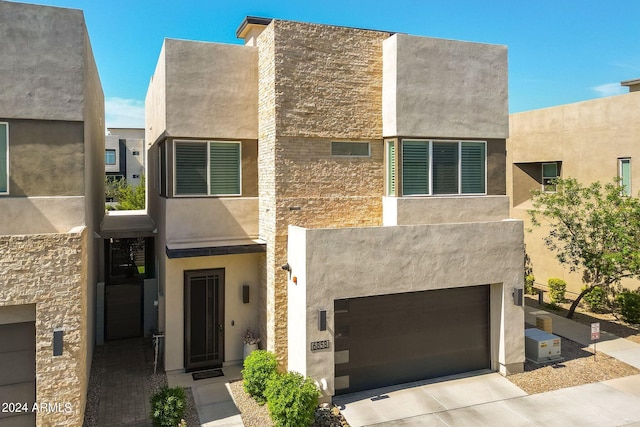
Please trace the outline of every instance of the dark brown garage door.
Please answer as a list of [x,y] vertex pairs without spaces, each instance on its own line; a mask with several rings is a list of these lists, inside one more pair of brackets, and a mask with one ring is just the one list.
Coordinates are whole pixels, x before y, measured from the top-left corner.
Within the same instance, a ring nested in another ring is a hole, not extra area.
[[[35,322],[23,322],[25,323],[4,324],[0,326],[0,403],[7,405],[15,404],[11,407],[7,406],[0,413],[0,427],[7,426],[15,427],[24,426],[30,427],[35,425],[35,413],[30,412],[35,400]],[[27,414],[22,410],[27,409]],[[17,407],[15,403],[21,403]]]
[[336,394],[340,394],[490,368],[489,337],[489,286],[477,286],[476,287],[447,289],[338,300],[334,301],[335,321],[335,358]]

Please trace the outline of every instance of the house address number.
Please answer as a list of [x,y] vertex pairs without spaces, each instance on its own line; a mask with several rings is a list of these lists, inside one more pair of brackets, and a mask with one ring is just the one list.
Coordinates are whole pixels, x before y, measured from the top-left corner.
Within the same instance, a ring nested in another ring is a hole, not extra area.
[[328,340],[322,340],[324,341],[319,341],[311,342],[311,351],[316,351],[320,350],[329,349],[330,347],[330,341]]

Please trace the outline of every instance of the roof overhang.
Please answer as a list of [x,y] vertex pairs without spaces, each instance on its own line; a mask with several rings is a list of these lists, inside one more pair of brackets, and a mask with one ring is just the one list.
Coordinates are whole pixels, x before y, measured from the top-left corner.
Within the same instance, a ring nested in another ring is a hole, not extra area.
[[112,211],[105,214],[100,227],[99,237],[104,239],[115,238],[125,238],[152,237],[156,236],[157,232],[156,225],[149,215],[144,211]]
[[266,252],[266,242],[260,239],[238,239],[227,241],[205,241],[178,243],[167,243],[166,248],[166,254],[169,259],[210,256],[229,255],[257,253]]
[[244,39],[249,32],[253,29],[257,27],[265,27],[269,25],[273,19],[271,18],[263,18],[259,17],[247,16],[240,25],[236,31],[236,37]]

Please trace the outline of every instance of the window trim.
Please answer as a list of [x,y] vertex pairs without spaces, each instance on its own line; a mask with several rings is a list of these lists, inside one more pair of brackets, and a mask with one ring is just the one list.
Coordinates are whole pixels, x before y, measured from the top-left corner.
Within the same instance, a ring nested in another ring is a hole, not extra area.
[[[620,178],[621,194],[631,197],[632,193],[631,166],[631,157],[621,157],[617,159],[618,161],[618,177]],[[629,183],[627,191],[625,191],[625,186],[623,185],[622,164],[626,161],[629,165]]]
[[[422,139],[407,138],[400,141],[400,150],[402,153],[402,172],[404,175],[404,155],[403,146],[404,142],[423,142],[428,144],[428,170],[429,182],[427,194],[418,194],[404,195],[404,179],[402,179],[402,197],[425,197],[423,196],[436,197],[465,196],[482,196],[487,195],[488,181],[488,163],[487,140],[470,140]],[[449,143],[458,145],[457,171],[458,177],[458,193],[433,194],[433,142],[440,143]],[[484,193],[462,193],[462,170],[461,166],[462,160],[462,143],[483,143],[485,148],[484,165]],[[398,156],[396,152],[396,157]]]
[[[397,170],[398,153],[396,141],[395,139],[386,139],[384,143],[385,167],[385,195],[393,197],[393,196],[397,196],[398,184]],[[390,147],[393,147],[394,153],[394,163],[392,164],[389,157]],[[391,185],[392,176],[394,179],[394,188],[390,189]]]
[[[242,196],[242,190],[243,186],[242,177],[242,141],[202,140],[176,139],[173,142],[173,169],[172,173],[173,189],[173,198],[192,198],[215,197],[233,197]],[[177,194],[177,185],[176,148],[179,143],[201,143],[206,144],[206,176],[207,194]],[[210,167],[210,143],[220,143],[237,144],[239,148],[238,170],[239,176],[239,187],[240,193],[236,194],[211,194]]]
[[[542,162],[541,165],[541,189],[543,193],[554,193],[558,190],[548,191],[545,188],[545,179],[557,179],[559,178],[558,171],[559,170],[557,161],[553,162]],[[544,171],[544,167],[545,165],[549,165],[551,164],[555,165],[556,171],[556,176],[552,178],[546,177],[545,178]]]
[[[113,149],[105,148],[105,165],[108,166],[116,166],[117,164],[117,156],[116,149]],[[113,152],[113,163],[109,163],[107,162],[106,153],[108,152]]]
[[6,191],[0,191],[0,195],[10,195],[10,151],[9,128],[9,122],[0,122],[0,125],[4,125],[5,129],[5,134],[6,148],[4,153],[6,162]]
[[[330,153],[331,157],[346,158],[366,158],[371,157],[371,145],[370,141],[358,141],[336,140],[332,140],[330,144]],[[333,154],[333,143],[344,143],[363,144],[367,144],[367,148],[368,154],[364,155],[360,155],[338,154]]]

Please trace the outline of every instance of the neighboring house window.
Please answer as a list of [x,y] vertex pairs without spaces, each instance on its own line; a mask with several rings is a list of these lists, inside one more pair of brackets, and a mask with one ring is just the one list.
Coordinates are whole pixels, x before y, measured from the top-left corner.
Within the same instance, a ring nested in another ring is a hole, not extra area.
[[0,194],[8,194],[9,190],[9,148],[8,127],[8,123],[0,123]]
[[241,148],[239,142],[223,142],[175,141],[175,195],[241,195]]
[[556,162],[552,162],[550,163],[542,163],[542,186],[544,192],[556,192],[556,186],[555,181],[558,177],[558,166]]
[[343,156],[362,157],[366,157],[370,156],[370,147],[368,142],[331,142],[331,156]]
[[403,195],[446,195],[469,194],[484,194],[486,190],[486,143],[481,141],[426,141],[404,140],[402,144],[402,183]]
[[395,142],[394,140],[386,141],[387,167],[386,173],[387,195],[390,196],[394,196],[396,192],[396,176],[395,172],[396,168],[396,163]]
[[114,149],[106,149],[105,152],[105,165],[115,165],[116,163],[116,150]]
[[630,158],[618,158],[619,164],[619,172],[620,184],[622,188],[622,194],[627,196],[631,196],[631,171]]

